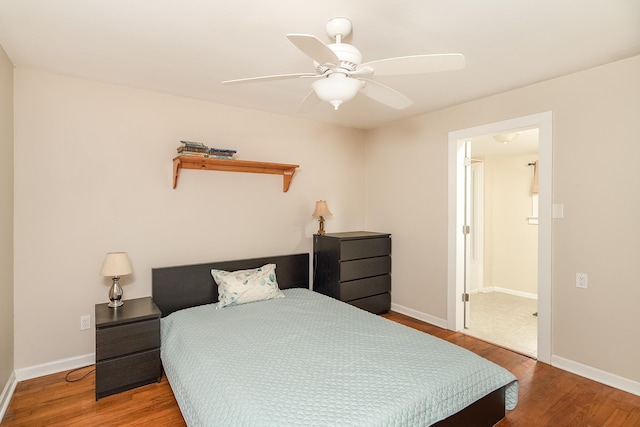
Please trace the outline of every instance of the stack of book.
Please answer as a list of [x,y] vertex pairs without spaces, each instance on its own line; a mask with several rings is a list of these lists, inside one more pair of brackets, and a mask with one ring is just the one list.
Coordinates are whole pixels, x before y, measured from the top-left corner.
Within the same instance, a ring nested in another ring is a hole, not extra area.
[[225,159],[227,160],[232,159],[236,152],[236,150],[220,148],[211,148],[200,142],[184,141],[180,141],[183,145],[177,148],[177,151],[180,156],[192,156],[212,158]]
[[209,148],[202,143],[198,142],[184,141],[180,141],[184,145],[176,149],[180,156],[188,156],[207,157],[208,155]]
[[236,150],[220,148],[215,148],[211,147],[213,148],[209,148],[208,155],[209,158],[227,159],[232,159],[236,152]]

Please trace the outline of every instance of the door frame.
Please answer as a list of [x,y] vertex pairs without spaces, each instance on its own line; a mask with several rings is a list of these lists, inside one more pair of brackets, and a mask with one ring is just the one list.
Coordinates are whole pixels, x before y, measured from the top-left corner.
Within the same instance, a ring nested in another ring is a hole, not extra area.
[[538,361],[550,364],[552,351],[551,320],[552,260],[551,256],[552,244],[551,224],[552,212],[552,111],[541,113],[449,132],[449,166],[448,189],[449,206],[448,225],[448,300],[447,327],[455,332],[464,328],[464,307],[462,296],[464,289],[464,237],[462,232],[464,223],[464,209],[457,209],[464,203],[464,140],[481,135],[502,133],[534,128],[539,128],[539,213],[538,236]]

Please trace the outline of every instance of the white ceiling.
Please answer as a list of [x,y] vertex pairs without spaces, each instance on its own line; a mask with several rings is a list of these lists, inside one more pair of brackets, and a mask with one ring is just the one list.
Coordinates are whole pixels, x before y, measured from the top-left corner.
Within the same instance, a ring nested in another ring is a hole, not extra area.
[[[363,129],[373,128],[395,120],[420,114],[640,54],[640,0],[362,0],[324,0],[320,1],[282,0],[267,2],[252,0],[0,0],[0,43],[16,66],[40,68],[68,75],[212,101],[218,103],[308,118]],[[386,77],[376,79],[411,97],[415,103],[406,110],[397,110],[375,103],[361,94],[335,111],[324,102],[308,113],[296,114],[298,105],[310,90],[310,80],[301,79],[223,87],[221,80],[276,74],[313,71],[311,61],[284,37],[288,33],[313,34],[330,44],[324,28],[327,19],[343,15],[353,20],[354,34],[346,40],[362,52],[364,62],[395,56],[458,52],[466,56],[465,70],[423,75]]]
[[539,152],[539,129],[535,128],[533,129],[526,129],[515,132],[518,136],[510,142],[504,143],[496,141],[493,135],[481,135],[468,139],[471,143],[471,158],[480,158],[490,156],[508,156],[537,155]]

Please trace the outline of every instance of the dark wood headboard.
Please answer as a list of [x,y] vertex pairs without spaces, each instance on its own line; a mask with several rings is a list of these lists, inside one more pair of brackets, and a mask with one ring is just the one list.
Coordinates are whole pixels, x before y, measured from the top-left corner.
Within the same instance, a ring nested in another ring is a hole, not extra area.
[[280,289],[295,288],[309,288],[309,254],[305,253],[298,254],[274,256],[240,260],[227,261],[169,267],[152,268],[152,292],[154,301],[161,311],[163,317],[168,315],[175,311],[195,306],[217,302],[218,298],[217,286],[210,273],[211,269],[216,269],[230,271],[255,268],[271,263],[276,264],[276,277]]

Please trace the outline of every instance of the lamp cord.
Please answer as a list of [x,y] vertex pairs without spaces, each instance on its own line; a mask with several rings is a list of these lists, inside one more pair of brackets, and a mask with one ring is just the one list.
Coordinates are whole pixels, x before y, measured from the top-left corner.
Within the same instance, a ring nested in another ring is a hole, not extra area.
[[79,378],[75,379],[71,379],[68,377],[73,374],[79,371],[79,370],[87,368],[89,366],[84,366],[86,367],[77,368],[70,371],[65,375],[65,381],[68,382],[77,382],[82,380],[88,376],[92,373],[95,372],[95,368],[94,368]]

